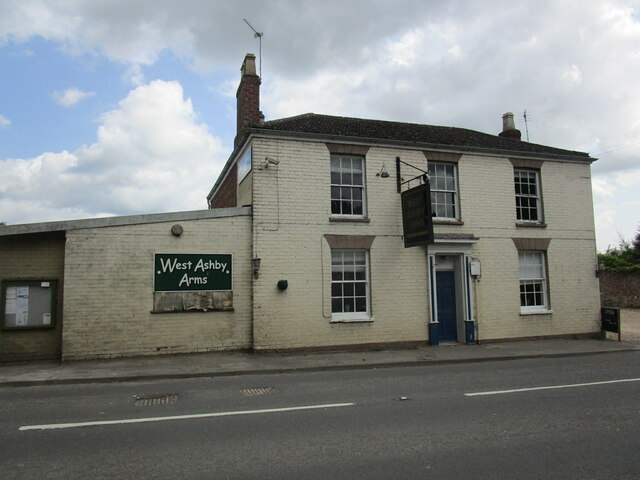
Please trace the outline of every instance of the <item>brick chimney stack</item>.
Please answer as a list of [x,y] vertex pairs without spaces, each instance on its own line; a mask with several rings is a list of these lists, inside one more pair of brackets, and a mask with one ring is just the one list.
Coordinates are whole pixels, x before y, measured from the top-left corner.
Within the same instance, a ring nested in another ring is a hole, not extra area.
[[241,70],[241,80],[236,94],[237,102],[237,132],[233,146],[237,146],[246,128],[250,126],[258,124],[265,119],[260,109],[260,88],[261,80],[256,72],[255,55],[249,53],[245,57]]
[[506,112],[502,117],[503,121],[503,131],[498,136],[520,140],[521,140],[521,132],[515,128],[514,114],[510,112]]

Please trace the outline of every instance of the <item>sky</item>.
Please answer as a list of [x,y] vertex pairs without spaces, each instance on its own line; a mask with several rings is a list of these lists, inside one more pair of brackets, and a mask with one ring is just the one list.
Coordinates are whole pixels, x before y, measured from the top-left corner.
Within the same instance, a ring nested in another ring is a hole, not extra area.
[[494,134],[501,132],[503,113],[514,112],[518,129],[534,143],[587,152],[598,160],[591,166],[598,251],[618,245],[620,237],[631,239],[640,225],[640,0],[527,0],[511,2],[488,0],[268,0],[0,0],[0,222],[15,224],[105,216],[207,209],[205,198],[232,150],[235,131],[235,97],[241,63],[248,51],[259,55],[259,41],[244,19],[262,33],[261,77],[261,109],[268,120],[307,112],[468,128]]

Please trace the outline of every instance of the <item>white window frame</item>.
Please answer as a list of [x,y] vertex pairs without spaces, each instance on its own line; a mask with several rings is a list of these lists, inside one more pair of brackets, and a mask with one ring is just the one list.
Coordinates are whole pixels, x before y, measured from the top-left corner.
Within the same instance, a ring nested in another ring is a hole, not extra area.
[[[541,195],[540,172],[537,170],[522,168],[514,168],[514,183],[516,210],[516,218],[517,222],[522,223],[538,224],[542,223],[542,208]],[[525,176],[529,179],[534,179],[535,193],[518,191],[518,185],[525,185],[518,181],[518,176]],[[524,218],[523,211],[535,208],[536,214],[536,218]],[[525,206],[519,205],[519,200],[529,203],[535,203],[534,208],[529,205]]]
[[[429,162],[428,165],[429,180],[431,193],[432,210],[434,218],[440,220],[459,220],[460,216],[459,198],[458,191],[458,180],[457,165],[454,163],[440,162]],[[453,210],[453,215],[447,215],[443,216],[437,214],[441,211],[440,204],[446,209],[451,206]],[[446,174],[447,170],[452,172],[452,179]],[[449,184],[453,180],[453,185]],[[451,198],[451,202],[446,200]],[[442,176],[440,173],[446,173]]]
[[[535,250],[522,250],[518,252],[519,276],[520,302],[520,309],[522,314],[546,313],[550,313],[548,293],[548,287],[546,263],[546,252]],[[522,290],[524,286],[529,286],[533,287],[533,291],[527,292]],[[530,305],[528,300],[530,299],[533,294],[534,301]],[[538,295],[540,296],[540,301],[535,300]]]
[[[365,218],[367,214],[366,205],[366,190],[365,159],[362,155],[342,154],[331,154],[331,162],[330,166],[331,174],[331,215],[337,217],[342,217]],[[356,202],[361,202],[362,213],[353,213]],[[343,213],[344,202],[351,205],[351,212]],[[334,201],[339,205],[338,211],[334,213]],[[350,198],[343,198],[343,192],[348,192]],[[356,192],[360,195],[361,199],[353,198]],[[349,161],[350,167],[347,169],[343,164]],[[357,175],[361,175],[361,182],[357,183]],[[343,182],[344,173],[349,178]],[[359,164],[359,169],[354,166],[354,162]],[[339,194],[335,195],[337,189]]]
[[[332,322],[347,322],[372,321],[371,312],[370,280],[369,267],[369,251],[364,249],[331,249],[331,298]],[[358,299],[364,299],[365,303],[365,309],[356,312]],[[358,267],[364,267],[363,275],[359,279],[357,273]],[[354,311],[345,311],[345,305],[353,305]],[[336,308],[336,301],[343,302],[339,312]],[[363,264],[357,260],[364,260]]]

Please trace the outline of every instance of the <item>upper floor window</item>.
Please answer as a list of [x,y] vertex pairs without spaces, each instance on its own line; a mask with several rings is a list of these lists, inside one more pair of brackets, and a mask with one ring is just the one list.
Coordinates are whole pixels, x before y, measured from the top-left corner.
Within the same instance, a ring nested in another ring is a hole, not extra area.
[[433,215],[437,218],[456,219],[459,215],[456,170],[456,164],[429,162],[428,167],[428,172],[430,179],[431,198]]
[[242,158],[238,161],[237,172],[237,183],[241,183],[242,181],[248,174],[251,170],[252,154],[252,150],[250,146],[244,154]]
[[360,156],[340,154],[331,154],[331,211],[332,215],[341,215],[364,216],[366,212],[365,199],[364,170],[364,158]]
[[545,264],[545,253],[541,251],[519,251],[520,291],[520,297],[521,309],[522,313],[539,311],[548,309],[547,290],[547,282]]
[[531,222],[542,223],[542,215],[540,201],[540,197],[539,172],[535,170],[519,169],[515,169],[514,174],[517,220],[521,222]]

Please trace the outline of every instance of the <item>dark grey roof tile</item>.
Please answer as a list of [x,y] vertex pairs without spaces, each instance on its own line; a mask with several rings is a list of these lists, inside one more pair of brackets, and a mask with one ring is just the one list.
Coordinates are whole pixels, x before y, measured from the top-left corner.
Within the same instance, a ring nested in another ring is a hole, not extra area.
[[335,116],[307,113],[301,115],[264,122],[252,128],[260,130],[349,137],[353,139],[370,139],[456,147],[485,149],[509,152],[526,152],[534,154],[558,155],[582,158],[586,161],[594,160],[587,153],[540,145],[463,128],[439,126]]

